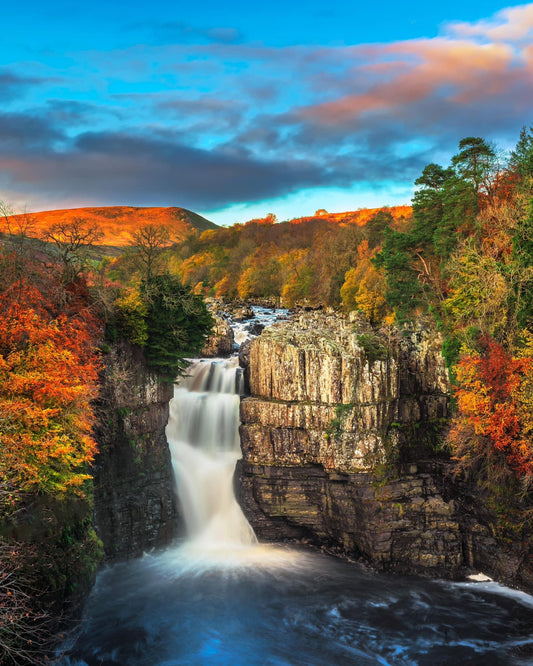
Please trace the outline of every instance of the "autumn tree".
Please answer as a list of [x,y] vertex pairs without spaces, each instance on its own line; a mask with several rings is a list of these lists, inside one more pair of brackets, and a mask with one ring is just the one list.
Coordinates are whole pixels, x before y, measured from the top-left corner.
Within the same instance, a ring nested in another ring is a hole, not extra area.
[[238,284],[238,294],[240,298],[248,298],[279,297],[281,290],[281,275],[277,247],[270,245],[262,245],[250,256],[244,262]]
[[472,239],[468,239],[450,261],[447,266],[449,276],[449,292],[443,306],[454,324],[455,330],[473,327],[479,331],[500,339],[504,338],[512,314],[509,310],[511,294],[511,286],[508,279],[509,273],[500,261],[486,253]]
[[163,269],[163,251],[172,244],[170,228],[164,226],[152,224],[147,224],[132,233],[130,243],[132,250],[132,256],[134,261],[140,272],[143,279],[149,280]]
[[73,283],[88,266],[91,255],[92,245],[102,238],[103,232],[95,225],[81,218],[76,218],[69,222],[59,222],[52,225],[43,233],[42,238],[50,244],[49,251],[52,258],[60,268],[61,282],[66,285]]
[[7,664],[43,663],[50,646],[50,634],[58,630],[58,617],[66,601],[89,587],[101,557],[101,546],[92,527],[90,466],[97,446],[92,434],[94,419],[91,402],[96,395],[99,366],[97,347],[101,333],[99,322],[80,294],[68,303],[57,297],[57,272],[41,265],[38,282],[30,282],[36,273],[29,267],[26,280],[16,280],[16,274],[5,275],[0,290],[0,426],[2,445],[0,449],[0,579],[0,661]]
[[312,268],[309,263],[308,257],[309,253],[309,249],[295,249],[280,256],[279,260],[279,264],[282,274],[282,283],[281,293],[282,303],[289,307],[307,302],[309,299],[311,286],[313,277]]
[[0,294],[0,309],[3,325],[0,329],[0,415],[3,437],[0,464],[3,478],[24,492],[42,492],[57,495],[82,492],[84,481],[89,478],[87,465],[92,459],[96,446],[91,434],[93,416],[90,401],[95,396],[98,366],[94,353],[96,324],[87,313],[80,319],[52,315],[44,295],[29,284],[25,284],[22,290],[16,285]]
[[24,276],[28,277],[28,270],[35,270],[35,264],[34,260],[36,251],[35,240],[34,220],[33,216],[27,213],[16,215],[11,206],[5,202],[0,200],[0,225],[5,241],[5,250],[0,257],[1,265],[0,269],[3,274],[3,279],[7,284],[11,280],[18,280]]
[[383,272],[377,269],[371,261],[373,254],[366,239],[358,248],[359,259],[356,265],[348,270],[345,276],[345,280],[340,292],[343,306],[347,311],[358,310],[363,311],[372,324],[380,324],[389,312],[385,299],[384,277]]
[[459,411],[453,423],[449,438],[460,464],[460,468],[470,474],[478,475],[478,480],[486,484],[498,483],[499,478],[503,483],[511,473],[519,479],[527,479],[533,483],[533,441],[531,437],[531,416],[520,406],[532,398],[530,393],[532,357],[513,357],[498,343],[486,336],[480,339],[480,350],[463,355],[457,369],[457,385],[456,394]]

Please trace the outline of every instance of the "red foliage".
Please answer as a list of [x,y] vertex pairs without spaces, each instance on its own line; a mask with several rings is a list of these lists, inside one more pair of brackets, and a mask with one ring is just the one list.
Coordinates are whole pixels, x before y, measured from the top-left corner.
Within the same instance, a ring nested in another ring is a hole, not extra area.
[[483,447],[479,441],[479,437],[487,439],[494,449],[503,453],[509,466],[517,476],[533,474],[533,445],[527,433],[528,428],[523,419],[518,400],[518,391],[525,376],[532,368],[532,358],[514,358],[498,343],[487,336],[481,340],[485,352],[478,356],[463,356],[457,368],[457,375],[459,383],[456,393],[459,409],[459,414],[451,433],[452,442],[463,457],[475,456],[477,452],[464,447],[464,440],[469,439],[471,448]]

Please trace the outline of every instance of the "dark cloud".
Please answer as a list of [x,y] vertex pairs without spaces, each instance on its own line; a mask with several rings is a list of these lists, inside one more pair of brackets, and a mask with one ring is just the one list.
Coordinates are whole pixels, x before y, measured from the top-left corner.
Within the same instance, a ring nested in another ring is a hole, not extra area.
[[19,113],[0,113],[0,150],[8,154],[15,151],[21,154],[29,154],[33,155],[35,151],[43,148],[47,149],[56,142],[64,138],[64,134],[47,119],[37,115],[31,115]]
[[118,109],[97,104],[66,99],[48,99],[41,115],[57,125],[65,127],[90,125],[94,126],[95,118],[121,118],[125,114]]
[[149,138],[116,133],[88,133],[81,136],[68,150],[39,152],[27,157],[0,155],[0,166],[10,177],[19,190],[31,191],[34,187],[46,192],[50,196],[76,198],[104,203],[125,203],[144,205],[178,205],[193,208],[219,207],[238,201],[251,201],[286,194],[302,187],[330,184],[339,177],[324,169],[323,165],[294,159],[263,161],[241,151],[194,149],[182,144],[159,141]]

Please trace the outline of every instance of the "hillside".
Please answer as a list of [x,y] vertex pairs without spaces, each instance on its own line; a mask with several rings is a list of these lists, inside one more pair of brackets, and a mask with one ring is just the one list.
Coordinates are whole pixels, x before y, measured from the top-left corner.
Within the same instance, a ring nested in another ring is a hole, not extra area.
[[[47,211],[29,214],[31,220],[30,235],[39,235],[54,224],[71,222],[76,219],[82,219],[88,223],[97,225],[102,231],[104,235],[97,243],[98,245],[120,247],[125,246],[129,244],[131,232],[147,224],[170,227],[173,239],[182,241],[191,229],[202,231],[209,229],[216,229],[217,225],[197,214],[186,209],[175,207],[144,207],[112,206],[110,207],[90,207],[60,210]],[[17,215],[9,219],[15,222],[23,216]]]
[[412,210],[411,206],[405,205],[394,206],[382,208],[367,208],[350,211],[335,213],[331,213],[323,209],[316,211],[315,216],[302,217],[291,220],[292,224],[302,223],[317,219],[320,219],[341,224],[355,224],[359,226],[364,226],[374,215],[380,211],[385,210],[391,214],[394,220],[398,220],[401,218],[409,218],[412,214]]

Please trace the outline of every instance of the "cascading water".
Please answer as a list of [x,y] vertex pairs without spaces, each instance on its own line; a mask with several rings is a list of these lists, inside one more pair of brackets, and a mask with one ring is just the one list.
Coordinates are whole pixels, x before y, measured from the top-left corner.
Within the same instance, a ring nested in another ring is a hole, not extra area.
[[233,476],[236,462],[241,456],[239,433],[239,405],[244,386],[242,371],[238,366],[237,357],[227,360],[200,360],[192,363],[187,374],[176,387],[170,405],[170,414],[166,432],[171,454],[178,493],[191,543],[214,549],[246,547],[257,543],[257,539],[235,498],[233,490]]

